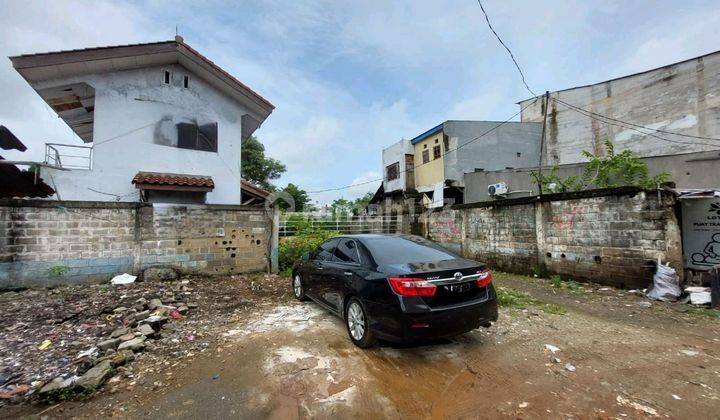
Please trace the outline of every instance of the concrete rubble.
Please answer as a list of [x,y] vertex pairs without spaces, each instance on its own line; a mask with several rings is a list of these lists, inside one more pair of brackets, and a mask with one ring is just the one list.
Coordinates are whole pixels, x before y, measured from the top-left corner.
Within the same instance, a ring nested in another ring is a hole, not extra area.
[[[33,398],[46,402],[66,399],[95,391],[113,377],[112,384],[122,384],[125,377],[126,386],[133,386],[149,363],[164,364],[173,359],[187,357],[206,350],[214,336],[210,331],[214,326],[224,324],[223,319],[231,319],[248,306],[243,295],[250,293],[276,296],[285,292],[285,284],[279,284],[277,276],[261,275],[253,281],[264,286],[260,292],[250,290],[250,281],[244,276],[215,278],[201,277],[169,282],[138,282],[121,285],[78,285],[47,289],[0,293],[0,305],[3,309],[3,316],[0,320],[0,384],[0,406]],[[144,362],[139,369],[132,366],[137,358]]]

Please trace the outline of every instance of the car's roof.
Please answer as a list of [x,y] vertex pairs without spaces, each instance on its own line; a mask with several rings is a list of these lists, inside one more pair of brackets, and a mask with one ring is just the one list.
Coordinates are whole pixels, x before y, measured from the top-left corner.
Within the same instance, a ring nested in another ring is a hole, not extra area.
[[403,234],[399,233],[395,234],[378,234],[368,233],[366,234],[353,234],[339,235],[338,238],[351,238],[360,240],[367,239],[393,238],[406,238],[413,237],[413,235]]

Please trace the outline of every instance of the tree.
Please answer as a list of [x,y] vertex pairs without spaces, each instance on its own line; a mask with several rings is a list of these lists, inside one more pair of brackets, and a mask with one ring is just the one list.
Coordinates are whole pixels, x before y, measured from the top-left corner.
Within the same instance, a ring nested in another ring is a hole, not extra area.
[[[294,201],[295,208],[294,211],[299,212],[311,209],[310,200],[306,191],[301,189],[293,183],[289,183],[286,187],[280,190],[280,192],[291,196]],[[284,210],[288,210],[291,205],[281,198],[277,203],[280,208]]]
[[335,200],[331,203],[332,211],[334,217],[339,218],[341,217],[346,218],[352,214],[353,206],[353,202],[343,198],[340,198]]
[[368,192],[363,196],[355,200],[353,204],[355,215],[362,213],[367,207],[374,195],[374,192]]
[[269,182],[279,178],[286,170],[286,166],[279,161],[265,156],[265,146],[252,136],[242,143],[241,150],[241,175],[243,179],[256,183],[266,189],[271,191],[275,190],[274,186]]
[[638,156],[629,149],[616,154],[613,143],[606,139],[605,144],[607,151],[607,156],[596,155],[588,151],[583,151],[582,155],[589,160],[584,167],[582,175],[562,178],[558,175],[559,166],[555,164],[547,175],[534,171],[529,172],[531,176],[541,186],[543,191],[556,192],[578,191],[595,188],[615,188],[625,186],[634,186],[649,189],[657,188],[660,184],[670,181],[671,177],[669,173],[663,172],[650,177],[647,164]]

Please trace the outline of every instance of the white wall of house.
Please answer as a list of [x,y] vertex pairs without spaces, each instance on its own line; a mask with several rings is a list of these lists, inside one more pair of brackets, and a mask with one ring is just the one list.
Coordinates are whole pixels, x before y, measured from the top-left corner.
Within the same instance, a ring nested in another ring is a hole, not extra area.
[[[62,171],[44,168],[42,175],[47,182],[54,185],[62,200],[114,200],[116,196],[122,201],[139,201],[138,191],[130,181],[138,171],[162,172],[212,176],[216,188],[207,194],[207,202],[215,204],[240,204],[240,170],[241,116],[247,112],[238,103],[178,65],[174,65],[83,76],[43,82],[39,89],[83,81],[95,89],[93,170]],[[177,148],[177,124],[181,122],[204,124],[217,122],[218,152],[212,152]],[[173,81],[169,86],[162,82],[165,69],[172,71]],[[189,74],[189,88],[182,87],[182,77]],[[77,145],[83,144],[79,139]]]
[[[382,170],[383,174],[383,187],[385,192],[404,190],[406,183],[406,177],[405,154],[414,154],[414,149],[409,140],[403,139],[384,149],[382,154],[383,158],[383,166]],[[387,167],[395,162],[399,162],[399,177],[390,181],[387,178]]]

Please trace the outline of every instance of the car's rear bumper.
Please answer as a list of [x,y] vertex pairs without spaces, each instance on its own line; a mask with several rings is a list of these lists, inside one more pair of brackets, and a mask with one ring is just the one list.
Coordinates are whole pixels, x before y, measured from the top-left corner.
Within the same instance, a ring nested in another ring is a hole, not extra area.
[[454,308],[416,313],[404,313],[398,305],[376,304],[365,302],[366,307],[369,314],[371,331],[379,338],[390,341],[411,341],[428,338],[450,337],[470,331],[490,322],[496,321],[498,317],[498,310],[494,292],[489,293],[488,299],[481,302]]

